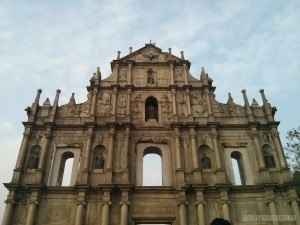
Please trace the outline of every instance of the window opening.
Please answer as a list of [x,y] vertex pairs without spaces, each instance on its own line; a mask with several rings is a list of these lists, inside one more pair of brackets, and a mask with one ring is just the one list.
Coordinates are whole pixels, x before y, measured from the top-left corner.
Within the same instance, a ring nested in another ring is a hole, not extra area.
[[64,152],[61,157],[61,160],[60,164],[58,177],[57,182],[57,186],[70,186],[71,184],[73,170],[74,158],[74,154],[71,152]]
[[162,161],[161,154],[159,149],[154,147],[151,147],[146,149],[144,153],[143,164],[143,186],[162,186],[162,178],[163,180],[162,173]]
[[234,175],[235,185],[243,185],[245,184],[244,173],[242,159],[241,154],[238,152],[232,152],[231,155],[231,160],[233,172]]

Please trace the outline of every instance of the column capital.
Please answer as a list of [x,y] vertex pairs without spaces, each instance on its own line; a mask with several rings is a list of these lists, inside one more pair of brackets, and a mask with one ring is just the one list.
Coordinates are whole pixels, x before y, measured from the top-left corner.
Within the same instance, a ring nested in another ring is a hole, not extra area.
[[122,201],[124,202],[120,202],[120,206],[126,205],[129,206],[130,204],[130,202],[128,201]]

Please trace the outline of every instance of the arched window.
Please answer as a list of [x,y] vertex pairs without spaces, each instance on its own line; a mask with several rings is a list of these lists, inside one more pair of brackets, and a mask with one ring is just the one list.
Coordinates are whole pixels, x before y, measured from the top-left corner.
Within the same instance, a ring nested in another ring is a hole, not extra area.
[[235,151],[231,153],[231,160],[233,171],[235,183],[235,185],[245,185],[244,168],[241,153],[237,151]]
[[71,152],[64,152],[61,157],[57,181],[57,186],[68,186],[73,185],[72,181],[73,167],[74,154]]
[[275,159],[274,161],[274,156],[272,154],[272,150],[270,146],[266,144],[262,147],[262,148],[264,156],[265,163],[267,168],[275,168],[276,166]]
[[199,148],[198,153],[198,159],[199,167],[202,169],[210,169],[212,168],[211,155],[209,146],[205,145],[201,145]]
[[162,186],[162,181],[163,177],[162,172],[162,163],[161,152],[159,148],[153,147],[149,147],[144,150],[143,164],[143,186]]
[[94,150],[93,165],[93,169],[104,169],[105,161],[105,147],[101,145],[97,145],[99,146],[96,146]]
[[157,122],[158,118],[158,103],[156,98],[151,96],[147,98],[145,102],[145,120],[147,121],[156,120]]
[[37,169],[38,167],[39,161],[41,149],[42,148],[38,145],[34,145],[31,149],[29,157],[27,163],[27,169]]

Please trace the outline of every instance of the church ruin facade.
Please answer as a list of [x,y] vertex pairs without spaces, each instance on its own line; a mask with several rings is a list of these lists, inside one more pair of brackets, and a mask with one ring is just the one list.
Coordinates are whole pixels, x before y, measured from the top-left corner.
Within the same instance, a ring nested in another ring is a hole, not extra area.
[[[38,90],[36,98],[31,107],[27,107],[28,121],[23,123],[25,129],[16,165],[11,182],[3,184],[9,190],[2,225],[123,225],[153,224],[192,225],[208,225],[215,217],[222,217],[234,224],[281,224],[300,225],[299,207],[297,198],[287,165],[277,129],[279,123],[274,120],[275,108],[270,105],[265,97],[264,90],[260,90],[263,104],[259,105],[255,100],[250,104],[245,90],[242,90],[245,106],[237,105],[229,94],[227,103],[223,104],[215,99],[213,81],[202,69],[198,80],[189,73],[190,62],[184,58],[183,51],[180,57],[173,55],[171,50],[164,52],[151,42],[140,49],[122,57],[118,54],[117,59],[111,62],[112,74],[103,80],[99,67],[89,81],[87,102],[77,104],[73,93],[68,104],[58,106],[60,91],[58,89],[52,106],[48,99],[40,106],[39,101],[42,90]],[[149,154],[155,154],[161,158],[161,186],[144,186],[143,159]],[[290,221],[249,221],[250,215],[293,215],[295,219]],[[63,186],[66,162],[71,159],[72,163],[70,185]]]

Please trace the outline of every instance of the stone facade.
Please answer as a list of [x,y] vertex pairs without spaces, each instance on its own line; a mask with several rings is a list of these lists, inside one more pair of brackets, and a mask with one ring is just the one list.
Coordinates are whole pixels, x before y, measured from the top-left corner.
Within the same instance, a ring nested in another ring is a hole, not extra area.
[[[215,98],[212,80],[202,68],[199,80],[195,78],[189,73],[190,62],[184,59],[183,51],[180,58],[170,52],[163,52],[151,42],[144,47],[121,58],[119,53],[117,59],[111,62],[112,73],[107,79],[102,79],[100,69],[94,73],[87,88],[88,93],[87,102],[76,104],[73,93],[68,104],[58,106],[60,90],[57,91],[53,105],[47,100],[39,106],[39,99],[42,91],[38,90],[37,96],[32,106],[27,108],[28,121],[23,123],[25,130],[12,180],[4,185],[9,191],[2,225],[67,225],[118,225],[153,223],[162,223],[176,225],[207,225],[216,217],[222,217],[236,224],[300,224],[299,207],[296,194],[289,173],[277,129],[279,122],[274,121],[275,108],[268,103],[263,90],[260,90],[263,102],[261,107],[254,99],[250,106],[245,90],[242,90],[245,106],[236,105],[229,93],[227,104],[219,103]],[[162,161],[162,186],[143,186],[143,156],[151,153],[158,154]],[[297,220],[288,222],[264,221],[248,223],[245,219],[246,215],[297,215]],[[74,159],[70,186],[62,186],[65,163],[68,158]],[[241,185],[237,185],[234,177],[233,160],[238,164]]]

